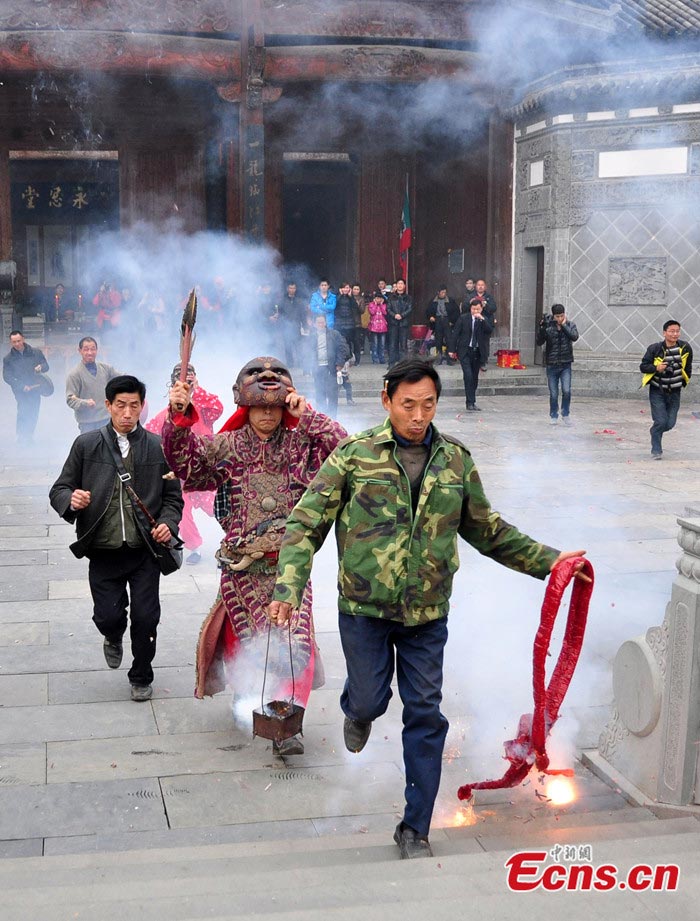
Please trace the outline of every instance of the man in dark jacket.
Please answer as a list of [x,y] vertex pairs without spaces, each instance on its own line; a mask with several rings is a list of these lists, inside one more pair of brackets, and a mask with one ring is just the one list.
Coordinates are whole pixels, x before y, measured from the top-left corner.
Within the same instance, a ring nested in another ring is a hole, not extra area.
[[567,319],[564,306],[560,304],[553,304],[551,317],[543,317],[537,332],[536,340],[538,345],[546,345],[545,357],[550,400],[550,424],[558,424],[559,412],[559,387],[561,384],[561,412],[562,420],[565,425],[571,425],[570,414],[572,365],[573,361],[573,343],[580,337],[576,325]]
[[[478,278],[475,285],[476,296],[481,299],[483,306],[483,315],[491,324],[493,333],[497,325],[497,321],[496,316],[497,312],[497,308],[495,300],[492,294],[488,291],[486,281],[482,278]],[[489,335],[488,347],[482,361],[481,370],[485,372],[489,356],[491,332]]]
[[[355,331],[360,319],[360,309],[355,299],[351,293],[351,286],[347,281],[340,285],[336,301],[335,318],[334,327],[345,339],[351,354],[355,351]],[[359,364],[359,355],[355,353],[355,364]]]
[[452,342],[449,353],[452,358],[459,358],[462,368],[466,399],[466,407],[468,411],[481,411],[475,401],[480,369],[488,354],[489,338],[493,329],[492,322],[483,315],[483,303],[479,297],[474,297],[470,303],[470,312],[459,317],[452,331]]
[[11,351],[3,358],[3,379],[11,387],[17,403],[16,433],[18,442],[31,444],[38,419],[41,397],[41,379],[37,375],[49,371],[49,366],[43,352],[27,344],[22,333],[14,329],[10,334]]
[[439,358],[439,364],[443,364],[446,360],[452,364],[452,360],[445,356],[449,351],[451,330],[459,317],[460,313],[459,306],[456,301],[448,296],[446,285],[440,285],[436,296],[428,306],[426,313],[426,322],[434,331],[434,336],[436,352]]
[[[127,604],[130,610],[133,663],[128,675],[133,701],[146,701],[152,696],[153,662],[156,650],[156,636],[160,615],[159,586],[160,570],[151,546],[153,542],[166,544],[176,535],[183,508],[180,480],[170,476],[158,436],[144,430],[138,422],[145,399],[145,385],[133,376],[123,375],[108,381],[105,390],[105,405],[111,420],[101,429],[80,435],[73,444],[62,471],[50,491],[50,503],[60,516],[70,523],[76,522],[77,540],[70,548],[76,557],[89,557],[89,580],[94,606],[93,620],[104,639],[104,655],[109,668],[119,668],[123,653],[122,637],[127,627]],[[115,453],[119,454],[134,490],[158,524],[149,530],[140,513],[136,513],[117,469]]]
[[680,322],[670,319],[663,324],[664,339],[648,347],[640,365],[640,370],[643,374],[642,386],[649,386],[649,398],[653,423],[650,429],[652,458],[660,460],[662,457],[662,435],[674,427],[680,405],[681,392],[691,378],[693,352],[689,344],[680,339]]
[[387,333],[388,365],[392,365],[402,358],[406,358],[408,335],[413,304],[411,296],[406,293],[406,284],[404,279],[397,279],[394,288],[387,301]]

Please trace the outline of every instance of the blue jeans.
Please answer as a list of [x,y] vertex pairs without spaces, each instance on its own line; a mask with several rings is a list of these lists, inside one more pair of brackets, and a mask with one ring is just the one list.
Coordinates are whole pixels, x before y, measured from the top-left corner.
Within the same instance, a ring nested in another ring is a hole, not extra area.
[[386,334],[383,332],[370,332],[371,342],[371,347],[372,363],[384,363],[385,342]]
[[348,675],[340,700],[342,710],[349,718],[363,722],[372,722],[385,712],[392,696],[391,683],[396,665],[399,692],[403,705],[403,753],[406,777],[404,822],[422,835],[428,835],[434,805],[440,784],[442,757],[448,722],[439,709],[442,698],[443,652],[448,633],[446,617],[411,628],[390,620],[340,613],[339,626]]
[[649,394],[650,406],[653,423],[650,429],[652,454],[662,454],[661,438],[664,433],[671,430],[675,426],[680,404],[681,394],[680,389],[666,393],[657,388],[649,385]]
[[561,413],[562,417],[567,417],[570,411],[571,391],[571,378],[572,376],[571,363],[555,366],[548,366],[546,370],[549,389],[550,401],[550,417],[554,419],[558,418],[559,410],[559,384],[561,384]]

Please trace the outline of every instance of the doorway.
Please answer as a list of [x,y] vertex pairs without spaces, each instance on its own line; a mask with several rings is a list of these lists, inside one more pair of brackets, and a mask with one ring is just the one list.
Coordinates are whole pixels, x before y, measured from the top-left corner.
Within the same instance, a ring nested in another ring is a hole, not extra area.
[[[525,247],[524,252],[522,300],[523,309],[522,314],[523,329],[530,323],[535,325],[530,327],[537,330],[544,314],[544,247]],[[535,343],[534,352],[534,365],[544,365],[543,348]]]
[[283,214],[283,256],[286,266],[304,268],[308,274],[309,284],[315,286],[321,277],[327,277],[334,289],[344,280],[352,281],[356,277],[357,266],[356,216],[357,208],[357,185],[356,168],[348,154],[284,154]]

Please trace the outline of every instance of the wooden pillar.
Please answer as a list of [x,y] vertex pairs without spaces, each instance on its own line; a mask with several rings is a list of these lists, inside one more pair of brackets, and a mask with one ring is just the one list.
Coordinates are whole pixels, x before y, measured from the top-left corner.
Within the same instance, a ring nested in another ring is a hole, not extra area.
[[512,227],[514,125],[495,114],[490,119],[489,134],[486,269],[486,281],[495,298],[498,310],[497,317],[499,327],[502,335],[510,328],[511,305]]
[[263,93],[265,58],[262,0],[242,0],[241,61],[242,98],[239,108],[240,115],[239,148],[241,203],[241,226],[244,234],[249,241],[262,243],[265,237],[265,158],[264,154],[265,138],[263,111]]
[[5,148],[0,148],[0,261],[12,260],[13,254],[11,200],[10,170],[9,150]]

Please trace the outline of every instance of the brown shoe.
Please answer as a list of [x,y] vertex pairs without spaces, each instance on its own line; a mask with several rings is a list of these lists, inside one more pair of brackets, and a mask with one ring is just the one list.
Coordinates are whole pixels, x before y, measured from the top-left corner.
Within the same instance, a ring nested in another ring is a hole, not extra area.
[[358,753],[363,750],[370,735],[372,726],[372,722],[362,722],[345,717],[343,729],[344,741],[347,750],[354,753]]
[[153,691],[151,685],[137,685],[131,684],[131,700],[137,702],[144,702],[151,699]]

